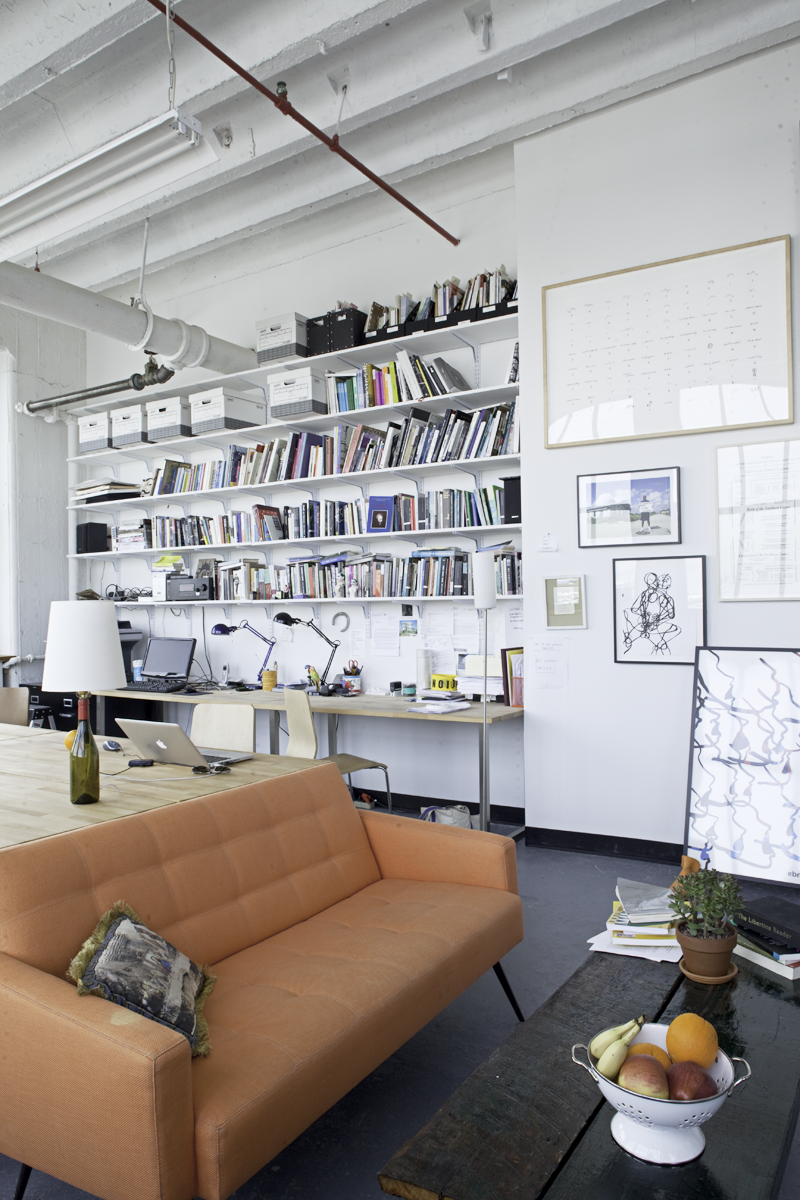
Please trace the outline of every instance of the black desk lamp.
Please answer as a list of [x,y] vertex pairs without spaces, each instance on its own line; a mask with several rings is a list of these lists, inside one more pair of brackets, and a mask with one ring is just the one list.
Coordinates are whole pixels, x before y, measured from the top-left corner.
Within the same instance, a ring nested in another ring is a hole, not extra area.
[[276,639],[267,637],[249,624],[246,619],[237,626],[231,626],[221,623],[215,624],[211,630],[212,635],[222,635],[226,636],[234,633],[240,629],[247,629],[257,637],[268,645],[268,651],[257,676],[258,684],[261,685],[263,673],[267,666],[273,648],[276,643]]
[[332,649],[331,653],[325,668],[319,679],[318,691],[319,695],[330,695],[331,691],[326,684],[326,680],[336,652],[341,644],[339,640],[333,641],[311,620],[306,621],[296,618],[285,612],[274,615],[273,621],[289,627],[299,624],[312,628]]

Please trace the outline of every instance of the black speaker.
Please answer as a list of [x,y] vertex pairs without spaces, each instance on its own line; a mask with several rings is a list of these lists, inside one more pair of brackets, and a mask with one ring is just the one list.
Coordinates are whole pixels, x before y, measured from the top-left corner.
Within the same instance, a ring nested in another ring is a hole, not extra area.
[[521,522],[521,480],[519,475],[515,477],[507,477],[500,479],[504,486],[503,495],[503,524],[516,524]]
[[86,522],[78,525],[76,531],[77,539],[76,549],[78,554],[91,553],[102,553],[107,551],[108,531],[107,525],[96,522]]

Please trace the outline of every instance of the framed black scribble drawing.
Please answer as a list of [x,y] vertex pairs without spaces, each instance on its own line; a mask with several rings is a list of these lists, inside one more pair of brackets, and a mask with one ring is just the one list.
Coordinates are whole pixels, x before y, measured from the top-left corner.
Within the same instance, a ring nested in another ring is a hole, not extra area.
[[796,767],[800,746],[800,650],[738,648],[697,648],[694,684],[694,706],[687,800],[686,844],[690,855],[708,846],[711,868],[745,877],[800,885],[800,776]]
[[646,663],[680,665],[694,665],[696,648],[706,643],[706,603],[705,556],[613,559],[614,590],[614,661],[618,663]]

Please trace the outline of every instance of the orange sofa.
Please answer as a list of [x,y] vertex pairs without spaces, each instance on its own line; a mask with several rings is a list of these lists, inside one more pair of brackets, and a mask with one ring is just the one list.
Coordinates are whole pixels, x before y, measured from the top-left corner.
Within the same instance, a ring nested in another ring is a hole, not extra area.
[[[107,1200],[224,1200],[523,938],[514,843],[504,837],[355,810],[337,767],[322,764],[299,773],[0,851],[0,1152]],[[206,1005],[212,1049],[209,1058],[192,1058],[183,1036],[96,996],[81,997],[64,975],[68,964],[101,915],[118,899],[131,904],[141,919],[198,963],[211,964],[218,981]]]

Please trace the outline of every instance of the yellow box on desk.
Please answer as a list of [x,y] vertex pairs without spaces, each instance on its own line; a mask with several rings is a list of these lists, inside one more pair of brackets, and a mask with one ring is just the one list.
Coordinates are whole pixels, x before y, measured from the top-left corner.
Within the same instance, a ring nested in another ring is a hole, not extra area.
[[432,674],[431,679],[431,688],[434,689],[448,691],[453,691],[457,690],[457,681],[455,675],[443,674]]

